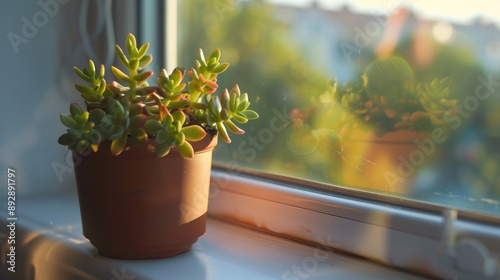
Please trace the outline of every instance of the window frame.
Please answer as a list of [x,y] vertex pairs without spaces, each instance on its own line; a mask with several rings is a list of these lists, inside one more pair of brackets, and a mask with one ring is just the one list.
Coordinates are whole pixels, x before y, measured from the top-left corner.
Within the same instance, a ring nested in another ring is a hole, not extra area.
[[[238,223],[291,239],[322,246],[372,260],[393,267],[406,270],[421,275],[450,279],[492,279],[499,276],[500,228],[498,219],[455,209],[413,201],[394,203],[390,201],[397,198],[314,182],[271,175],[246,169],[230,170],[214,162],[212,174],[209,205],[209,216]],[[477,274],[480,270],[484,271],[483,275]]]

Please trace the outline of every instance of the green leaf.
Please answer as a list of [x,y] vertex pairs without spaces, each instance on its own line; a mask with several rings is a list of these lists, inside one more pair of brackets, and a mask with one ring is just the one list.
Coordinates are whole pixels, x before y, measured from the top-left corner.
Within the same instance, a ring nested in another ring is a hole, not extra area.
[[248,101],[242,101],[242,102],[238,104],[236,111],[239,112],[246,110],[250,105],[250,102]]
[[221,73],[225,71],[229,67],[229,63],[222,63],[220,64],[216,67],[213,69],[212,73],[220,74]]
[[147,133],[153,135],[157,133],[158,131],[163,129],[164,128],[161,123],[157,120],[153,119],[148,119],[145,124],[144,127]]
[[220,114],[221,121],[222,120],[224,121],[229,120],[229,115],[226,109],[222,108],[224,109],[221,109]]
[[207,64],[205,60],[204,54],[202,49],[200,48],[198,52],[198,56],[202,65],[205,67],[207,67]]
[[83,135],[83,134],[80,130],[73,128],[71,128],[67,130],[69,134],[71,134],[76,139],[80,139]]
[[169,138],[169,136],[168,132],[162,129],[162,130],[157,131],[156,136],[155,138],[157,143],[162,144],[168,142]]
[[[244,93],[240,95],[239,101],[242,102],[248,102],[248,94],[246,93]],[[239,87],[238,90],[239,92]]]
[[258,112],[257,114],[255,111],[251,110],[246,110],[240,113],[242,114],[249,120],[254,120],[259,118]]
[[134,57],[136,55],[137,49],[136,39],[134,35],[130,33],[129,33],[126,40],[126,44],[128,53],[130,57]]
[[75,84],[75,87],[79,92],[84,93],[91,95],[95,95],[95,92],[93,88],[92,87],[82,86],[84,85]]
[[110,140],[115,140],[120,138],[127,134],[126,132],[125,134],[125,129],[124,129],[120,127],[116,128],[116,126],[114,130],[107,138]]
[[208,105],[203,103],[195,102],[190,104],[192,105],[191,106],[194,108],[204,110],[208,108]]
[[142,83],[148,79],[153,75],[153,72],[151,71],[146,71],[141,73],[140,73],[132,77],[134,80]]
[[207,63],[207,70],[208,72],[212,72],[214,69],[214,68],[218,66],[218,65],[217,61],[218,62],[216,58],[210,58]]
[[169,78],[174,81],[174,86],[178,86],[182,80],[183,79],[184,71],[178,68],[176,68],[172,73]]
[[82,72],[79,68],[75,67],[73,67],[74,72],[81,78],[86,81],[90,83],[91,81],[92,83],[92,78],[91,78]]
[[220,100],[221,105],[223,109],[229,110],[229,106],[230,98],[229,93],[227,89],[224,89],[224,90],[221,95]]
[[230,93],[230,98],[229,107],[231,112],[234,112],[236,110],[237,104],[237,93],[232,91]]
[[146,53],[149,48],[149,43],[146,43],[142,45],[139,49],[137,53],[137,58],[139,59],[143,57]]
[[234,120],[240,123],[247,123],[248,121],[249,120],[245,117],[246,116],[240,113],[237,113],[232,116]]
[[179,151],[182,156],[184,157],[193,158],[194,156],[194,151],[192,147],[189,142],[184,142],[182,145],[178,146]]
[[60,119],[63,125],[70,128],[78,128],[78,123],[70,116],[61,114],[60,117]]
[[122,50],[118,45],[116,45],[115,49],[118,57],[122,64],[127,68],[129,68],[129,62]]
[[100,66],[98,80],[100,80],[104,78],[105,74],[105,67],[102,63]]
[[109,111],[114,115],[119,114],[124,114],[124,109],[121,103],[115,99],[109,99],[108,104]]
[[156,147],[156,156],[158,157],[162,157],[168,154],[172,146],[167,143],[162,143],[164,144],[158,144]]
[[73,137],[70,133],[66,133],[62,135],[58,138],[58,143],[62,145],[68,145],[72,143],[76,140],[74,136]]
[[89,142],[92,144],[99,145],[102,140],[102,134],[97,130],[93,129],[89,132],[88,136],[89,138]]
[[240,135],[245,133],[245,131],[236,126],[231,120],[226,120],[225,123],[230,131],[235,134],[239,134]]
[[106,83],[104,79],[102,79],[97,90],[97,93],[100,95],[102,95],[106,89],[107,87],[106,88]]
[[82,154],[87,150],[89,146],[89,142],[86,140],[83,139],[76,143],[76,149],[78,153]]
[[138,69],[139,65],[139,60],[137,59],[133,59],[129,61],[129,69],[136,71]]
[[151,62],[153,58],[152,55],[149,54],[144,56],[139,60],[139,65],[138,70],[141,70],[147,67]]
[[189,100],[187,100],[183,99],[183,100],[174,101],[169,104],[168,107],[171,110],[182,108],[186,107],[189,103]]
[[211,53],[209,57],[211,59],[215,58],[217,60],[215,61],[220,61],[219,60],[221,56],[221,52],[220,49],[217,49]]
[[88,122],[89,121],[96,123],[99,123],[105,115],[105,112],[101,109],[95,109],[89,112]]
[[142,127],[145,123],[147,119],[147,116],[143,114],[140,114],[136,115],[131,118],[130,119],[130,123],[129,127],[133,129]]
[[203,128],[197,125],[192,125],[181,128],[181,131],[185,136],[188,141],[192,141],[194,142],[199,141],[205,137],[207,133],[206,132]]
[[222,139],[227,143],[231,143],[231,140],[223,123],[221,122],[217,122],[216,124],[218,132]]
[[121,137],[112,141],[111,146],[111,153],[114,155],[118,155],[122,152],[125,147],[127,140],[128,136],[125,132]]
[[185,118],[186,120],[185,114],[181,111],[177,111],[172,114],[172,116],[174,121],[178,121],[180,124],[181,127],[185,122]]
[[89,60],[88,65],[89,74],[88,76],[92,79],[94,79],[95,75],[95,65],[93,61],[91,60]]
[[141,145],[145,145],[148,141],[148,136],[145,130],[141,128],[136,128],[138,129],[132,129],[130,130],[130,134],[137,144]]
[[83,111],[79,105],[75,103],[71,103],[70,106],[70,111],[71,115],[80,115],[84,112]]
[[82,114],[73,116],[72,118],[77,122],[79,127],[83,127],[83,125],[87,123],[89,115],[89,112],[85,111],[86,112],[82,112]]
[[116,78],[117,78],[123,81],[131,83],[133,80],[119,69],[114,66],[111,66],[111,69]]
[[178,133],[176,136],[175,141],[175,145],[179,146],[184,144],[185,140],[185,135],[181,133]]
[[214,115],[219,116],[220,112],[222,108],[219,100],[217,96],[214,96],[209,102],[209,106],[210,110]]

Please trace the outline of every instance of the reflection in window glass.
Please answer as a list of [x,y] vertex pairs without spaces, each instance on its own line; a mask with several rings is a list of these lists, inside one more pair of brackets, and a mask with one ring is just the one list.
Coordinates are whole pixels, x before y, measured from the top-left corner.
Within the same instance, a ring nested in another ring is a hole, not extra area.
[[220,88],[231,88],[237,80],[242,91],[250,93],[253,108],[261,115],[260,119],[242,127],[247,131],[242,137],[234,137],[231,146],[221,142],[216,149],[215,160],[233,168],[246,167],[279,174],[471,209],[500,215],[500,38],[499,4],[494,1],[478,0],[471,4],[443,1],[446,5],[440,6],[431,1],[268,1],[216,1],[192,0],[181,2],[179,29],[181,65],[192,61],[200,47],[208,51],[221,48],[224,60],[231,64],[230,71],[219,77]]

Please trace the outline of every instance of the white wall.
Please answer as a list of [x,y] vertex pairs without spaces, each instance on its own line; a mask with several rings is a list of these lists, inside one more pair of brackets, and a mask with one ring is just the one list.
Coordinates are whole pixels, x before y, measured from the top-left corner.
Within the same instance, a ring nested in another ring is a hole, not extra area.
[[[1,1],[0,6],[0,83],[0,155],[1,181],[6,182],[7,167],[15,168],[17,176],[17,194],[30,194],[75,188],[73,172],[66,162],[67,149],[57,143],[57,139],[65,130],[59,120],[59,113],[68,113],[69,103],[77,101],[81,104],[78,92],[72,86],[77,80],[72,70],[73,65],[80,67],[85,66],[88,56],[82,46],[82,38],[79,28],[79,21],[82,16],[82,5],[87,1],[53,0],[39,0],[35,1],[23,0],[21,1]],[[98,21],[95,2],[91,0],[88,15],[88,32],[91,33]],[[106,56],[106,45],[95,44],[95,40],[91,42],[99,59],[104,61]],[[116,38],[120,43],[131,29],[125,24],[116,24],[115,28],[121,35]],[[114,2],[115,18],[120,18],[120,11],[125,5]],[[6,188],[0,188],[0,196],[6,195]],[[110,42],[113,47],[116,42]],[[133,21],[128,17],[128,22]]]

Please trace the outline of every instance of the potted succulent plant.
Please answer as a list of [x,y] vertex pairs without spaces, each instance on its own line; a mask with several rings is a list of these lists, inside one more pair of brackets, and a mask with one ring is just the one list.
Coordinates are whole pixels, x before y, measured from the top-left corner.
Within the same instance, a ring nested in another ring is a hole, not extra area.
[[219,136],[227,143],[231,142],[228,131],[237,134],[245,133],[233,121],[243,123],[259,117],[256,112],[248,109],[250,104],[247,93],[241,93],[237,85],[216,95],[218,89],[217,76],[228,68],[229,64],[220,62],[221,53],[218,49],[206,57],[201,49],[194,67],[188,70],[189,82],[183,83],[186,69],[178,67],[169,74],[162,68],[154,86],[148,82],[154,73],[144,70],[151,62],[153,57],[148,52],[149,43],[138,47],[134,36],[130,33],[126,39],[127,54],[117,45],[116,55],[126,71],[112,65],[111,70],[118,81],[105,82],[105,68],[102,64],[97,70],[93,62],[89,59],[88,67],[82,70],[74,66],[74,71],[87,85],[75,85],[85,102],[85,110],[75,103],[70,105],[70,114],[61,114],[60,119],[67,130],[57,141],[72,150],[84,234],[101,254],[116,258],[135,259],[169,257],[188,250],[205,231],[212,152]]
[[342,157],[345,163],[343,170],[343,180],[345,184],[391,191],[405,192],[407,182],[388,177],[389,174],[398,176],[398,167],[405,163],[412,152],[420,148],[415,144],[431,137],[431,132],[436,128],[443,128],[448,125],[447,118],[456,113],[457,100],[453,98],[449,88],[450,82],[450,77],[438,78],[428,82],[416,82],[411,66],[402,58],[395,55],[374,60],[366,67],[364,73],[354,80],[342,84],[335,80],[331,81],[327,92],[322,96],[324,100],[329,100],[330,108],[341,111],[338,131],[342,141]]
[[457,99],[451,99],[449,90],[450,78],[435,79],[430,82],[416,83],[410,66],[403,58],[396,56],[391,56],[375,60],[367,66],[363,75],[354,82],[348,82],[341,85],[336,81],[331,81],[331,93],[335,101],[342,105],[346,109],[342,120],[343,126],[341,133],[347,138],[353,128],[357,127],[370,130],[376,135],[382,137],[388,133],[402,130],[421,131],[427,131],[437,126],[445,125],[446,114],[452,114],[457,103]]

